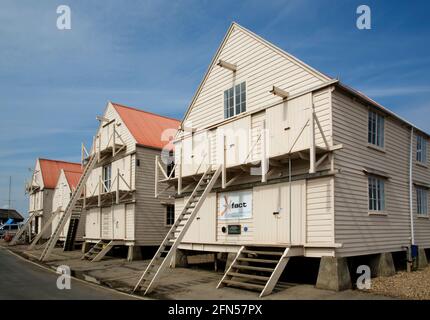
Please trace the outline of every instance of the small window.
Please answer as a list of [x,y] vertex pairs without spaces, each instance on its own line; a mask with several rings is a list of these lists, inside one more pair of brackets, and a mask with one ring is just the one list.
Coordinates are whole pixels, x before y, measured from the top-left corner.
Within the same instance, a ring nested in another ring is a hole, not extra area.
[[246,111],[246,86],[245,81],[229,89],[224,91],[224,115],[226,119]]
[[422,163],[426,163],[427,159],[427,143],[426,138],[420,135],[417,135],[416,138],[417,142],[416,153],[416,159],[417,161]]
[[417,214],[420,215],[428,215],[428,190],[424,188],[420,187],[416,187],[417,201]]
[[166,225],[170,226],[174,224],[175,218],[175,209],[174,205],[169,204],[167,205],[166,206]]
[[368,143],[375,145],[382,148],[384,147],[384,117],[381,115],[375,112],[371,111],[369,111],[368,116]]
[[369,206],[369,210],[374,211],[383,211],[385,208],[385,182],[383,179],[376,177],[372,176],[368,176],[368,192]]
[[170,151],[169,154],[168,163],[166,167],[166,172],[168,177],[169,176],[172,174],[172,177],[173,177],[175,173],[174,172],[172,173],[172,172],[174,168],[175,163],[174,162],[174,155],[173,151]]
[[108,192],[110,190],[111,186],[111,164],[110,164],[103,166],[102,177],[103,183],[103,188],[104,192]]

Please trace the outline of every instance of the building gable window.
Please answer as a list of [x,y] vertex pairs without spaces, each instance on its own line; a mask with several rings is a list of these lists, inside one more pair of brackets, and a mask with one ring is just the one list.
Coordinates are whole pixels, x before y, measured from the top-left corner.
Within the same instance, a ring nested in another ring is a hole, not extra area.
[[368,143],[375,145],[382,148],[384,147],[384,117],[381,115],[373,111],[369,111],[368,116]]
[[416,187],[417,203],[417,214],[420,215],[424,215],[424,216],[428,215],[428,190],[425,188],[420,187]]
[[384,179],[374,176],[368,176],[368,190],[369,210],[372,211],[384,211],[385,207],[385,183]]
[[175,220],[175,209],[174,205],[170,204],[169,204],[167,205],[166,206],[166,225],[169,226],[173,225]]
[[234,116],[246,111],[246,86],[245,81],[241,83],[236,85],[235,86],[224,91],[224,116],[226,119]]
[[103,167],[102,172],[103,188],[104,192],[108,192],[110,190],[111,186],[111,164],[109,164],[104,166]]
[[416,149],[416,159],[417,161],[422,163],[426,163],[427,159],[427,143],[426,138],[420,135],[417,135],[416,138],[417,142]]

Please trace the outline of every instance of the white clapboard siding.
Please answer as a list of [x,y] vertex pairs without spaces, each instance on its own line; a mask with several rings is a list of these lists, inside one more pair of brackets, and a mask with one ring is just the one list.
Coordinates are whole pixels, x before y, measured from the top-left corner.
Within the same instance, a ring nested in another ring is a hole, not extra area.
[[[164,238],[170,227],[166,225],[166,203],[174,203],[173,200],[168,199],[168,193],[161,194],[157,200],[154,196],[155,178],[155,157],[161,154],[160,150],[153,149],[142,147],[137,147],[136,154],[136,159],[140,159],[140,166],[136,166],[136,193],[135,197],[136,201],[135,208],[135,228],[134,232],[136,245],[159,245]],[[163,185],[159,185],[159,191],[164,189]]]
[[306,242],[310,244],[327,243],[334,243],[334,216],[333,199],[334,177],[327,177],[325,178],[307,180],[307,199]]
[[[378,151],[368,147],[367,134],[368,108],[353,100],[339,91],[334,91],[333,96],[333,131],[335,143],[343,143],[343,149],[338,151],[335,158],[336,166],[342,169],[335,179],[335,235],[337,243],[342,243],[343,247],[338,250],[339,254],[347,256],[374,253],[386,251],[401,251],[402,247],[410,243],[409,186],[409,164],[410,130],[398,121],[390,117],[385,117],[385,152]],[[390,178],[386,182],[385,188],[386,204],[386,215],[369,215],[368,208],[368,178],[363,172],[363,166],[389,173]],[[417,244],[430,247],[430,220],[415,218]],[[414,165],[414,178],[423,181],[429,181],[430,173],[427,169]]]
[[237,71],[234,80],[232,72],[216,65],[212,66],[185,119],[194,128],[202,128],[221,121],[224,117],[223,103],[223,91],[232,86],[234,81],[238,83],[246,80],[247,94],[247,111],[251,111],[280,101],[280,98],[269,93],[273,85],[281,88],[287,91],[292,95],[302,92],[321,84],[326,78],[319,74],[313,72],[291,58],[261,41],[247,31],[234,24],[215,62],[220,59],[237,65]]
[[88,239],[101,239],[101,208],[91,208],[86,210],[86,214],[85,215],[86,219],[85,224],[85,238]]

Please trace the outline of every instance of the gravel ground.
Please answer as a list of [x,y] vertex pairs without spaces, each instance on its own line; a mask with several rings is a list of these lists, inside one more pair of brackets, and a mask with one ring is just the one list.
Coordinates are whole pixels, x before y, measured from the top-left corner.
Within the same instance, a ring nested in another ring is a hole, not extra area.
[[375,294],[381,294],[386,296],[395,297],[403,299],[430,300],[430,266],[425,269],[409,273],[405,272],[399,272],[395,275],[390,277],[381,277],[373,279],[371,288],[368,292]]

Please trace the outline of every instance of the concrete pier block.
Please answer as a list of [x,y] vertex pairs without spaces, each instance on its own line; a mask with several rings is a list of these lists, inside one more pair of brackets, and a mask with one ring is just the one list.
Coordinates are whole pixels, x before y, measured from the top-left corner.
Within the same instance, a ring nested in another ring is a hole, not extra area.
[[187,267],[188,265],[187,260],[187,256],[184,250],[177,249],[174,256],[174,267]]
[[322,257],[320,263],[318,277],[316,287],[322,289],[337,291],[341,291],[349,289],[352,287],[350,274],[346,258]]
[[127,262],[128,261],[141,260],[142,258],[141,248],[139,246],[135,246],[131,245],[133,246],[128,246]]
[[426,268],[428,265],[428,261],[426,255],[425,249],[421,248],[418,251],[418,268],[421,269]]
[[225,267],[225,271],[226,273],[228,269],[233,262],[237,254],[238,253],[228,253]]
[[386,277],[395,275],[396,271],[395,272],[395,267],[392,255],[391,253],[381,253],[371,258],[370,265],[372,277]]

